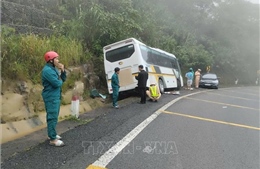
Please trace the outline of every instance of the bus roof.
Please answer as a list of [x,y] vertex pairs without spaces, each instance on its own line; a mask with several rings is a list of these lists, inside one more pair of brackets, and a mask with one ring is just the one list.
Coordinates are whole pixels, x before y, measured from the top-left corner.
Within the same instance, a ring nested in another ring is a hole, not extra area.
[[130,42],[132,42],[144,45],[147,46],[145,44],[141,42],[134,38],[129,38],[124,40],[123,40],[110,44],[103,47],[103,50],[107,50],[114,46],[116,46],[120,44],[126,44]]
[[177,58],[175,57],[176,56],[172,54],[163,50],[159,49],[160,48],[155,48],[148,46],[145,44],[134,38],[130,38],[126,39],[110,44],[103,47],[104,52],[106,50],[108,50],[116,46],[120,46],[122,44],[126,44],[132,42],[140,44],[150,48],[157,51],[161,53],[163,53],[171,57]]

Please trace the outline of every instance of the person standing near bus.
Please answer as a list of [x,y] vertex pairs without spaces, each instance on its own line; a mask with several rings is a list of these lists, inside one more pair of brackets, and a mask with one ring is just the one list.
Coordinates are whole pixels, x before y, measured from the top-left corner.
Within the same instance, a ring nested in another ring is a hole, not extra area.
[[138,82],[138,89],[140,94],[141,100],[139,103],[141,104],[145,104],[146,102],[146,86],[148,78],[148,73],[144,70],[143,69],[143,65],[139,65],[139,71],[138,76],[135,77]]
[[42,82],[43,88],[42,95],[47,115],[46,116],[47,126],[48,136],[50,140],[49,144],[55,146],[59,147],[64,145],[63,141],[59,140],[62,138],[56,133],[56,125],[57,125],[60,108],[61,98],[61,91],[62,85],[66,79],[66,72],[63,64],[59,63],[59,61],[58,57],[59,57],[58,53],[57,53],[53,51],[48,51],[50,52],[45,53],[44,57],[46,62],[46,64],[42,70]]
[[186,73],[185,76],[187,79],[187,89],[190,90],[194,90],[190,87],[192,86],[193,78],[193,74],[194,76],[193,71],[191,67],[189,70],[190,71]]
[[119,82],[118,75],[120,71],[120,68],[116,67],[114,70],[114,74],[112,75],[111,82],[113,93],[112,92],[113,103],[113,107],[117,109],[119,108],[118,103],[119,89],[120,87]]
[[200,71],[201,73],[201,69],[198,69],[195,73],[195,88],[198,88],[199,86],[199,82],[201,74]]
[[191,87],[192,88],[193,83],[195,80],[194,81],[195,73],[193,69],[193,68],[190,67],[189,70],[192,72],[193,76]]

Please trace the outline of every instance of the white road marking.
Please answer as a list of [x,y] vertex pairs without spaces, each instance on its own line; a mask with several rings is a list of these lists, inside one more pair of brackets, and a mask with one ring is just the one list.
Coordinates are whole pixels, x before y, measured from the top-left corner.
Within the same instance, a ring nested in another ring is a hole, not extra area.
[[159,109],[141,123],[130,132],[123,138],[106,152],[96,161],[91,165],[105,168],[127,145],[143,130],[144,130],[146,126],[147,126],[162,113],[162,111],[166,110],[169,107],[176,102],[185,97],[191,96],[202,92],[195,92],[197,93],[193,93],[183,96],[182,96],[173,100]]

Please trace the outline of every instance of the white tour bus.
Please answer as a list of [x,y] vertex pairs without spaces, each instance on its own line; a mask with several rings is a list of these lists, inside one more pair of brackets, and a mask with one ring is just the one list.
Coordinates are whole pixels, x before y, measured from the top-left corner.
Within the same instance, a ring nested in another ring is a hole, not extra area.
[[165,89],[174,88],[178,89],[183,86],[183,79],[181,75],[180,67],[177,59],[174,55],[159,49],[150,47],[139,41],[133,38],[128,39],[124,40],[108,45],[103,48],[104,56],[104,65],[108,87],[108,91],[111,95],[112,91],[111,82],[111,78],[114,72],[114,68],[119,67],[120,69],[119,77],[120,87],[120,91],[127,91],[135,89],[137,86],[137,81],[134,77],[138,75],[139,70],[138,69],[138,65],[143,65],[145,70],[148,72],[149,76],[147,83],[147,87],[149,87],[151,82],[155,82],[159,87],[162,94]]

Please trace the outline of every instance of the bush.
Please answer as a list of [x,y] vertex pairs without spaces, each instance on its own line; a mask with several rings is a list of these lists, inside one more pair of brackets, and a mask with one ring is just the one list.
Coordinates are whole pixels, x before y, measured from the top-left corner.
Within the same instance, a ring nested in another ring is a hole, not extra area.
[[24,35],[19,34],[15,34],[15,30],[6,26],[2,26],[2,33],[1,37],[2,51],[1,55],[2,71],[2,77],[14,79],[21,80],[31,79],[34,83],[39,83],[41,80],[41,71],[45,63],[44,58],[44,53],[48,51],[53,50],[57,52],[60,56],[59,60],[66,66],[72,65],[75,66],[79,65],[83,62],[87,61],[89,58],[84,56],[83,48],[80,42],[67,38],[63,36],[57,36],[53,35],[49,37],[45,36],[40,36],[32,34]]

